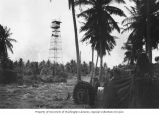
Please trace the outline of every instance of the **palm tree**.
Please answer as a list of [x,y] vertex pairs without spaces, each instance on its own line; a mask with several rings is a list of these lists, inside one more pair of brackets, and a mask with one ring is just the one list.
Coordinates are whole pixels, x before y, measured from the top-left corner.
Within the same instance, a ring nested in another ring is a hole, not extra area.
[[81,72],[80,67],[81,63],[80,60],[79,47],[78,42],[78,38],[77,27],[75,13],[75,7],[74,2],[76,1],[72,0],[68,0],[69,4],[69,9],[73,10],[72,11],[73,21],[74,25],[75,39],[76,50],[77,62],[77,77],[79,82],[81,79],[81,73],[80,70]]
[[[81,29],[81,31],[85,31],[85,34],[83,38],[83,41],[90,40],[90,42],[95,49],[97,50],[98,54],[100,57],[100,74],[99,78],[101,81],[102,74],[103,56],[107,54],[106,53],[110,54],[110,52],[114,47],[116,44],[115,39],[113,39],[117,37],[111,35],[111,32],[115,29],[119,32],[120,32],[120,28],[118,26],[117,22],[112,18],[112,14],[120,16],[125,16],[125,15],[122,10],[116,7],[110,5],[113,0],[111,0],[82,0],[75,2],[75,5],[85,5],[89,6],[89,8],[78,15],[79,17],[83,17],[86,19],[86,23],[85,24]],[[124,1],[122,0],[114,0],[115,1],[119,3],[124,3]]]
[[[132,41],[136,46],[141,46],[145,45],[146,47],[146,51],[149,58],[150,62],[152,62],[152,48],[154,48],[154,49],[158,47],[159,39],[159,20],[158,16],[159,8],[159,1],[155,0],[133,0],[136,5],[135,7],[127,8],[131,15],[132,16],[128,17],[125,19],[123,21],[124,26],[126,26],[126,27],[123,31],[123,32],[131,30],[132,31],[128,38],[130,40],[128,41]],[[136,49],[138,49],[137,47]]]
[[8,49],[12,54],[13,52],[12,48],[13,50],[13,46],[11,42],[16,42],[16,40],[11,38],[10,37],[12,33],[10,33],[10,29],[6,27],[3,27],[1,24],[0,27],[0,60],[8,58]]
[[[92,57],[91,70],[91,84],[92,82],[93,77],[94,79],[95,74],[94,61],[94,52],[95,48],[93,47],[95,47],[93,41],[90,41],[91,46],[92,50]],[[85,31],[82,29],[85,28],[86,23],[85,22],[81,22],[83,25],[80,30],[80,32],[81,32]],[[81,41],[81,42],[85,42],[87,40],[86,36],[84,36]],[[86,15],[82,17],[86,18],[84,19],[87,20],[88,18],[88,16]],[[93,38],[93,36],[90,37]]]

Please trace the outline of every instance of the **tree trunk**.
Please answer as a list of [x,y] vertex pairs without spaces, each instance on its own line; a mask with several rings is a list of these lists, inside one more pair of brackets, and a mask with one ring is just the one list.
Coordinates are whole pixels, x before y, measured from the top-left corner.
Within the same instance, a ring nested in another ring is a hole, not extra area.
[[102,79],[102,70],[103,60],[102,47],[102,41],[100,41],[100,68],[99,79],[100,83]]
[[103,63],[103,57],[104,56],[100,55],[100,68],[99,79],[100,83],[102,80],[102,75]]
[[98,57],[99,57],[97,53],[96,65],[95,68],[95,76],[96,74],[96,70],[98,62]]
[[94,75],[94,48],[92,48],[92,78]]
[[146,32],[146,52],[148,56],[150,63],[152,63],[152,51],[151,42],[151,38],[150,34],[151,36],[150,29],[150,7],[149,0],[146,1],[147,11],[147,19]]
[[91,70],[92,68],[91,73],[91,83],[92,85],[92,81],[94,77],[94,48],[92,46],[92,66]]
[[80,68],[80,62],[81,64],[80,60],[79,49],[78,41],[77,28],[76,19],[75,14],[74,1],[72,4],[72,9],[73,21],[74,25],[75,39],[76,50],[77,62],[77,78],[78,82],[81,81],[81,77]]
[[151,48],[149,37],[148,37],[146,41],[146,52],[150,63],[152,63],[152,46]]

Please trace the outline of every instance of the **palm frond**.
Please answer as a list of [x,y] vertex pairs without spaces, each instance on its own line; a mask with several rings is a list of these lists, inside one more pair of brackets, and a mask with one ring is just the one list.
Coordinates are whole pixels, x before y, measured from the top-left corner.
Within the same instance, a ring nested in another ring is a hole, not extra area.
[[[78,1],[74,3],[77,5],[81,5],[84,6],[90,5],[92,7],[90,7],[84,11],[82,11],[79,15],[78,13],[78,17],[83,17],[85,21],[80,29],[80,32],[85,32],[81,40],[82,42],[87,41],[89,41],[93,47],[97,50],[98,54],[100,54],[101,51],[102,53],[103,55],[108,54],[110,55],[111,50],[115,47],[116,43],[115,39],[118,37],[110,35],[110,34],[115,28],[119,33],[120,31],[120,27],[119,29],[118,23],[110,16],[113,14],[120,16],[125,16],[124,12],[118,8],[109,5],[110,2],[112,2],[112,0],[78,0],[80,1],[76,0]],[[114,0],[113,2],[121,3],[125,3],[124,0]],[[100,47],[100,43],[102,46],[102,51],[99,50],[101,50]]]
[[[111,26],[112,30],[115,29],[119,32],[120,32],[120,29],[117,23],[118,22],[114,22],[116,21],[110,16],[112,15],[110,15],[105,12],[103,13],[105,21],[109,20],[107,21],[109,21],[108,24],[110,28]],[[107,28],[108,30],[108,27]]]
[[87,17],[93,14],[94,11],[95,13],[95,9],[93,8],[89,9],[88,9],[84,11],[77,15],[79,17]]
[[75,0],[74,5],[76,6],[80,6],[85,5],[83,6],[87,5],[90,6],[94,5],[94,1],[90,0]]
[[114,2],[121,3],[125,4],[125,1],[123,0],[114,0]]
[[125,13],[120,9],[116,7],[112,6],[106,6],[105,9],[107,11],[111,14],[118,15],[118,16],[122,16],[126,17]]

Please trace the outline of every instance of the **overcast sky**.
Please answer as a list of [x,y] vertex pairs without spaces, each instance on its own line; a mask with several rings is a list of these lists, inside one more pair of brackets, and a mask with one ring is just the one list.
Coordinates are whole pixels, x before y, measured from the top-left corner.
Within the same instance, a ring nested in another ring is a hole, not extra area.
[[[0,0],[0,22],[3,26],[7,26],[12,29],[11,30],[12,34],[13,33],[11,37],[17,40],[17,43],[13,43],[14,46],[13,51],[14,49],[14,54],[10,54],[11,59],[16,60],[20,59],[18,58],[23,58],[25,61],[29,59],[29,60],[36,61],[47,60],[49,56],[49,49],[50,45],[51,31],[50,27],[51,25],[51,21],[54,19],[58,19],[62,20],[61,29],[63,60],[64,63],[72,59],[76,59],[76,56],[74,40],[74,33],[72,17],[71,11],[68,8],[68,0],[52,0],[52,3],[50,3],[50,0]],[[126,38],[128,34],[125,34],[121,35],[114,31],[114,35],[119,37],[120,39],[117,40],[117,45],[111,53],[111,56],[105,56],[104,58],[104,62],[106,62],[109,67],[112,67],[121,63],[122,63],[124,55],[124,51],[121,48],[123,44],[126,40]],[[91,47],[85,43],[81,43],[80,40],[82,37],[81,33],[79,36],[79,42],[81,54],[81,60],[86,62],[91,61]],[[115,16],[116,21],[121,22],[122,18],[116,17]],[[122,9],[124,9],[124,7],[120,6]],[[81,20],[77,20],[78,23]],[[78,26],[79,28],[79,23]]]

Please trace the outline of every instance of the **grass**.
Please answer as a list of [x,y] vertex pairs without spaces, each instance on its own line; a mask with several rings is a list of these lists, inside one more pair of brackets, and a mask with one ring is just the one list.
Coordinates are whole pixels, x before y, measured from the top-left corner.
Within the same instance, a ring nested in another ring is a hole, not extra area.
[[[10,108],[8,109],[17,108],[21,108],[32,109],[43,108],[47,109],[52,108],[89,108],[89,106],[85,105],[78,105],[74,104],[72,97],[72,95],[73,89],[76,83],[76,79],[75,77],[71,79],[68,79],[67,83],[44,83],[33,85],[27,85],[19,86],[15,84],[5,85],[0,85],[0,99],[1,105],[0,103],[0,108]],[[67,97],[70,95],[70,98]]]

